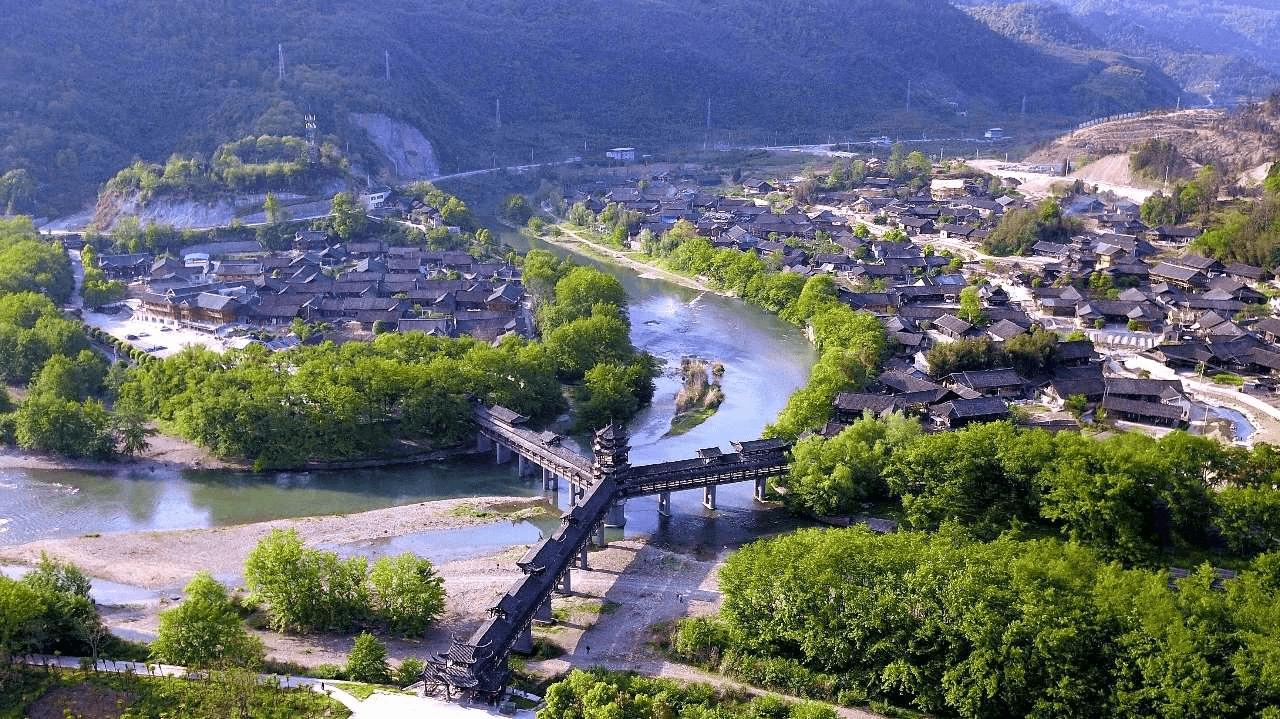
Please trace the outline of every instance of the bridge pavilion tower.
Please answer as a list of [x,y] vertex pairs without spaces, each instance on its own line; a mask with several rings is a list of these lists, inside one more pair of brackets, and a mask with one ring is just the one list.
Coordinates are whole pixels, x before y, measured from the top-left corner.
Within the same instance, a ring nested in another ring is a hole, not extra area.
[[[593,444],[593,475],[597,484],[603,481],[612,481],[618,487],[624,486],[630,474],[631,467],[629,463],[629,436],[624,425],[612,422],[604,428],[596,432]],[[604,521],[604,525],[621,527],[625,524],[625,499],[619,499],[610,510]]]

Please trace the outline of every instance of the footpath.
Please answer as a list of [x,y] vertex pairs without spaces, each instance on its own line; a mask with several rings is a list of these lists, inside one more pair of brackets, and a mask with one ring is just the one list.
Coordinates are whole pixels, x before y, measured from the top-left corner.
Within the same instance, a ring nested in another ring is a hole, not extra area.
[[[301,688],[326,694],[351,710],[351,719],[419,719],[423,717],[446,719],[479,719],[502,716],[518,719],[535,719],[534,710],[519,710],[512,714],[500,714],[497,708],[483,705],[465,705],[417,695],[377,691],[362,701],[343,688],[354,684],[349,682],[337,682],[311,677],[269,674],[260,674],[259,679],[263,684],[279,686],[283,688]],[[129,661],[99,660],[95,668],[92,658],[43,655],[30,655],[20,659],[23,663],[34,666],[79,670],[87,667],[97,671],[155,677],[175,677],[197,681],[203,678],[201,673],[179,666]]]

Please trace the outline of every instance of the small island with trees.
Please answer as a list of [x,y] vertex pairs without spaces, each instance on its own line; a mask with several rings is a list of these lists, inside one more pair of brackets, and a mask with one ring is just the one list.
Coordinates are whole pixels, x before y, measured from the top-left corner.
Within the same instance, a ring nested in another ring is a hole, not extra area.
[[721,362],[712,362],[696,357],[686,357],[681,360],[682,387],[677,394],[675,402],[675,415],[671,422],[671,427],[665,436],[677,436],[685,433],[712,417],[725,399],[721,382],[725,369]]

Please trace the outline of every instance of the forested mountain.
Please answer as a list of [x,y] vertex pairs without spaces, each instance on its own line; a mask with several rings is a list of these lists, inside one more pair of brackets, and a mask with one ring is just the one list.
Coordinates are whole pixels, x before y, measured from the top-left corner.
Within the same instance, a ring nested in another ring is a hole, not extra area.
[[1038,0],[956,0],[958,4],[1001,34],[1059,54],[1064,47],[1105,57],[1119,54],[1151,63],[1176,80],[1192,97],[1184,97],[1184,104],[1199,102],[1226,105],[1262,96],[1280,84],[1280,46],[1274,41],[1280,31],[1280,6],[1270,0]]
[[[380,112],[419,128],[435,146],[445,171],[539,156],[550,159],[625,143],[655,149],[704,138],[710,99],[712,130],[737,142],[869,130],[894,133],[978,128],[1022,109],[1055,122],[1170,101],[1168,84],[1151,77],[1112,77],[1104,67],[1065,60],[1004,38],[942,0],[817,0],[800,5],[751,0],[652,0],[643,3],[561,0],[529,3],[512,0],[376,0],[359,4],[323,0],[215,0],[193,3],[166,0],[33,0],[13,6],[0,34],[0,171],[24,167],[36,181],[23,209],[43,215],[87,200],[99,184],[135,158],[162,162],[172,151],[211,153],[218,144],[250,135],[302,134],[302,114],[315,113],[321,134],[375,171],[373,145],[350,121],[349,112]],[[286,66],[280,79],[278,45]],[[910,82],[910,113],[904,112]]]

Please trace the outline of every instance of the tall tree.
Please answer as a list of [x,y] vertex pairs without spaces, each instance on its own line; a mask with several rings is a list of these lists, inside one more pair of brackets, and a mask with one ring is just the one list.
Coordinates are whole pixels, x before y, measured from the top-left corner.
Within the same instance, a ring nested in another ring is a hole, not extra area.
[[160,613],[156,639],[151,644],[152,656],[158,661],[190,667],[203,668],[223,664],[241,667],[254,667],[265,657],[265,649],[261,641],[248,633],[224,586],[202,570],[185,586],[183,603]]
[[331,226],[335,234],[344,240],[359,236],[365,230],[368,220],[363,208],[350,193],[340,192],[333,196],[331,206],[330,220]]

